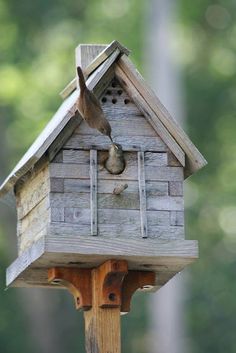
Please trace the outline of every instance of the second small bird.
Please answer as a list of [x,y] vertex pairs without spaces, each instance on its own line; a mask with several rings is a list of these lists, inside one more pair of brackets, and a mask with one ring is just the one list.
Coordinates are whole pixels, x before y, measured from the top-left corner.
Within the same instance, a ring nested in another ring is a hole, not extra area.
[[81,68],[77,66],[77,71],[79,79],[80,91],[80,95],[77,101],[77,108],[81,114],[83,118],[91,128],[95,128],[96,129],[103,134],[108,136],[113,143],[111,135],[111,127],[103,112],[101,105],[99,101],[92,91],[89,90],[86,85],[84,76]]

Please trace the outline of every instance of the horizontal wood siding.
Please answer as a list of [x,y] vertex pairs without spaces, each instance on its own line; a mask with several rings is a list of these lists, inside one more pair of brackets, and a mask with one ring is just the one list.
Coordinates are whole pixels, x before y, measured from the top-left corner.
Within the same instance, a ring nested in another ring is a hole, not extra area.
[[[183,168],[150,124],[117,81],[113,80],[100,97],[101,104],[112,128],[112,136],[116,144],[120,143],[124,151],[125,169],[120,175],[112,175],[104,167],[110,145],[109,139],[95,130],[88,127],[84,121],[77,127],[49,168],[50,174],[50,187],[51,225],[50,230],[52,234],[61,235],[73,234],[77,236],[90,236],[91,220],[95,219],[95,213],[97,213],[97,235],[109,237],[146,237],[165,239],[184,239],[183,202]],[[91,174],[90,153],[94,153],[97,149],[97,211],[91,205],[90,194],[94,181],[90,178],[95,172]],[[128,184],[127,188],[118,195],[113,194],[113,189],[123,184]],[[143,156],[143,167],[138,161],[138,154]],[[144,189],[144,193],[140,198],[140,189]],[[140,218],[140,202],[142,202],[141,212],[142,216]]]
[[20,187],[16,188],[17,219],[18,254],[20,254],[27,249],[32,246],[33,243],[45,235],[45,230],[49,222],[49,189],[50,191],[49,182],[49,176],[48,163],[47,162],[37,165],[22,181]]

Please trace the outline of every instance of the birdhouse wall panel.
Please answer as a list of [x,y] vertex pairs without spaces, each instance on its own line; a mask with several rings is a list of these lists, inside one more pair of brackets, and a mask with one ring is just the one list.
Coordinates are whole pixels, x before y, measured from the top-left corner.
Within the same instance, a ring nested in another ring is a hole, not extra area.
[[84,208],[88,208],[90,207],[90,203],[89,194],[85,193],[50,193],[49,198],[50,196],[50,207],[59,208],[64,207],[73,207]]
[[[120,135],[115,137],[114,141],[122,146],[123,151],[139,151],[141,150],[157,152],[165,152],[169,150],[162,140],[158,136],[154,137],[150,137],[148,138],[144,136],[129,136],[131,135],[124,136],[120,136]],[[73,133],[64,146],[65,149],[83,149],[88,150],[92,149],[103,150],[108,150],[110,146],[110,141],[102,135],[83,135]]]
[[[138,239],[142,239],[140,235],[140,224],[136,223],[128,224],[119,224],[119,226],[110,224],[98,224],[98,236],[110,238],[115,238],[117,237],[126,239],[130,237]],[[71,236],[72,233],[77,237],[83,236],[87,237],[90,233],[90,225],[83,225],[79,224],[56,222],[50,223],[49,230],[50,236]],[[155,239],[165,240],[184,239],[184,227],[176,226],[164,226],[151,226],[148,230],[148,238],[152,239],[157,238]]]
[[66,164],[60,163],[51,163],[50,166],[50,176],[53,178],[74,178],[87,179],[90,177],[89,170],[89,165],[83,164],[70,163]]
[[183,182],[173,181],[169,181],[169,194],[172,196],[183,196]]
[[24,183],[16,193],[17,215],[18,219],[22,219],[24,217],[48,194],[49,190],[49,177],[48,164],[43,169],[39,171],[35,170],[30,173],[30,176],[25,179]]
[[63,149],[62,152],[62,158],[63,158],[62,162],[65,163],[73,163],[84,164],[89,165],[90,161],[90,155],[89,151],[83,150],[77,151],[79,150],[69,150]]
[[49,178],[48,163],[44,161],[37,165],[21,179],[15,188],[16,201],[17,207],[17,225],[18,247],[19,255],[28,248],[45,233],[45,228],[49,220],[49,200],[48,196],[49,190]]
[[[101,96],[101,102],[105,113],[112,127],[112,133],[115,143],[120,143],[124,152],[125,170],[119,175],[112,174],[104,167],[110,145],[109,139],[90,127],[83,121],[75,130],[56,157],[49,166],[51,189],[50,196],[50,235],[63,235],[90,236],[119,237],[123,238],[134,237],[141,239],[144,235],[150,238],[167,239],[183,239],[184,235],[182,182],[183,184],[183,169],[179,162],[170,151],[123,89],[114,80]],[[138,151],[144,151],[142,182],[140,185],[140,175],[138,160]],[[114,194],[114,190],[125,185],[120,195]],[[96,189],[91,188],[95,181],[94,176],[96,176]],[[141,198],[141,184],[145,192]],[[96,154],[96,163],[90,158]],[[145,219],[145,229],[143,223]]]
[[[156,137],[156,133],[151,126],[147,123],[146,119],[142,116],[125,115],[123,118],[118,119],[118,117],[110,117],[109,121],[113,132],[114,139],[119,135],[133,136],[137,136]],[[75,131],[75,133],[83,135],[92,135],[99,136],[100,132],[91,128],[83,121]]]
[[[64,179],[64,188],[65,192],[84,192],[90,193],[90,180],[76,179]],[[125,184],[127,180],[120,178],[122,179],[116,180],[102,180],[98,179],[98,193],[112,194],[114,189],[121,184]],[[134,180],[130,180],[129,183],[129,187],[123,192],[128,193],[133,193],[138,192],[138,182]],[[156,188],[157,192],[164,192],[164,187],[161,186],[163,185],[157,185]],[[168,192],[168,184],[167,182],[166,186],[167,194]]]
[[51,207],[50,210],[50,222],[65,222],[65,211],[64,207]]
[[171,211],[170,214],[170,225],[175,226],[184,226],[184,211]]

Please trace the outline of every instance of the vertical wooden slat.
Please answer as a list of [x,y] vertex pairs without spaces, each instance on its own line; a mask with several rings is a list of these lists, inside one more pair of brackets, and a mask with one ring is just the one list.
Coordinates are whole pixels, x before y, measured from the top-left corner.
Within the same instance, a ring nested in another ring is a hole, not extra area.
[[147,222],[146,203],[146,194],[145,175],[145,169],[144,156],[144,152],[138,152],[138,174],[139,186],[140,206],[140,210],[141,230],[141,234],[143,238],[147,238]]
[[90,150],[90,202],[91,222],[91,235],[97,235],[97,151],[95,150]]

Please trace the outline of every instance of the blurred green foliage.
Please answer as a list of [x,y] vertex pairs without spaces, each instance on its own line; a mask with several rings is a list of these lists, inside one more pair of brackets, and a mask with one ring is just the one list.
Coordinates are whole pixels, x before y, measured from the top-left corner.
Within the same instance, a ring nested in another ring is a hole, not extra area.
[[[236,259],[236,161],[234,154],[236,147],[235,133],[236,129],[236,3],[232,0],[201,0],[194,2],[179,0],[179,19],[176,30],[178,34],[176,58],[182,67],[186,95],[187,129],[189,134],[210,164],[186,183],[187,193],[187,219],[186,232],[189,238],[198,239],[200,243],[200,259],[190,270],[190,291],[186,305],[186,310],[192,353],[222,352],[235,353],[236,349],[234,334],[236,323],[236,286],[234,282]],[[38,0],[32,1],[0,0],[0,177],[3,179],[53,114],[61,102],[58,93],[73,76],[74,70],[74,49],[78,43],[106,43],[116,38],[133,51],[132,58],[141,69],[142,67],[144,41],[145,9],[148,4],[140,0],[106,0],[54,1]],[[0,350],[6,353],[11,353],[21,349],[24,353],[36,351],[33,340],[29,333],[29,321],[18,299],[17,290],[3,291],[4,287],[5,267],[13,257],[8,234],[14,234],[13,213],[1,205],[0,210],[1,219],[0,238],[0,275],[1,279],[0,302]],[[124,351],[142,353],[146,352],[147,319],[142,296],[136,295],[134,304],[135,309],[129,316],[123,319]],[[80,318],[66,332],[61,351],[78,351],[78,337],[77,330],[82,324]],[[60,303],[67,307],[72,304],[61,297]],[[58,313],[57,321],[63,320]]]
[[234,282],[236,259],[236,160],[234,156],[236,145],[236,29],[235,21],[236,15],[236,3],[232,1],[210,1],[202,0],[195,3],[181,0],[180,19],[179,23],[184,44],[183,59],[184,65],[183,70],[186,94],[187,122],[188,131],[193,141],[197,144],[210,164],[187,182],[188,198],[190,202],[187,214],[187,224],[186,231],[192,239],[198,239],[200,246],[200,260],[191,268],[191,293],[187,306],[188,321],[191,333],[192,352],[220,352],[225,351],[232,353],[236,351],[235,335],[236,317],[236,306],[235,302],[236,288]]

